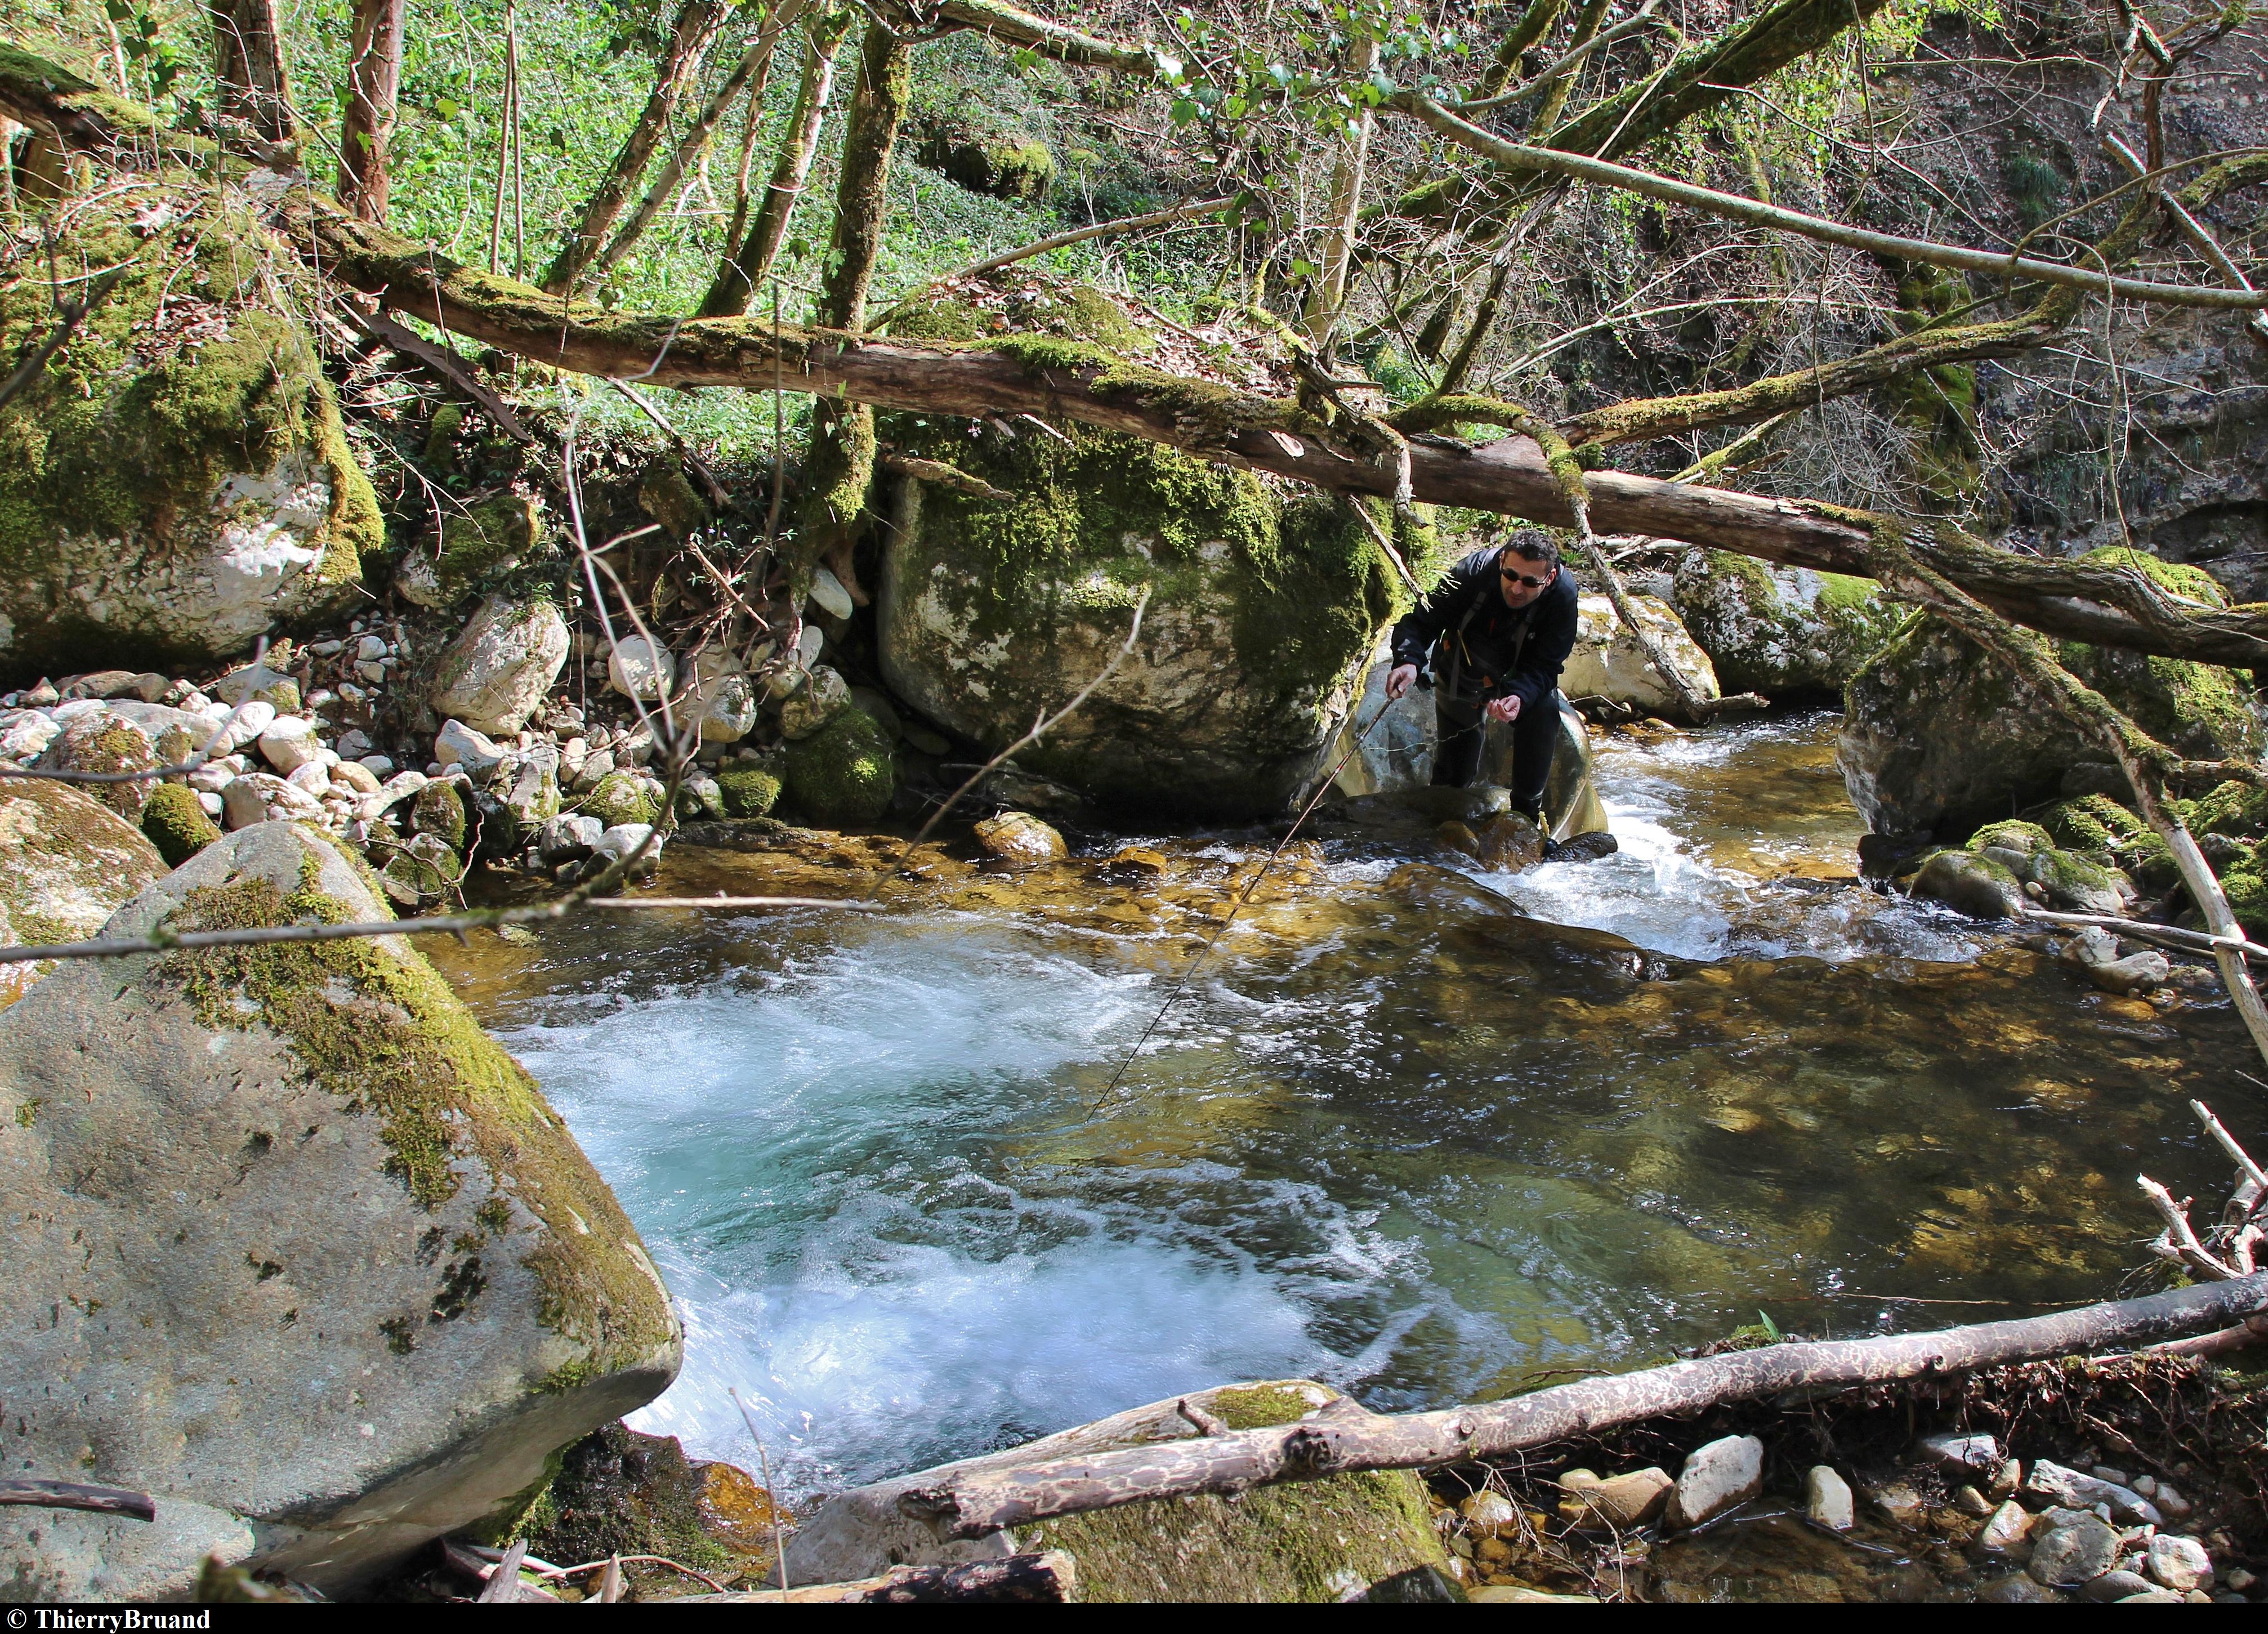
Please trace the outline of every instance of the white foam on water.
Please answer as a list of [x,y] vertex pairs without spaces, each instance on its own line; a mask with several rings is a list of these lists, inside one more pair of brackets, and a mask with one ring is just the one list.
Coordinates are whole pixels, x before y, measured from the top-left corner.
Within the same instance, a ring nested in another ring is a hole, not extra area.
[[[504,1035],[565,1115],[661,1261],[688,1325],[688,1364],[675,1386],[631,1420],[638,1429],[681,1435],[694,1454],[753,1461],[732,1388],[755,1410],[783,1491],[799,1495],[1016,1441],[1187,1389],[1239,1377],[1344,1375],[1344,1360],[1309,1334],[1316,1310],[1403,1273],[1403,1249],[1348,1221],[1316,1189],[1201,1160],[1174,1169],[1019,1163],[1020,1142],[1042,1143],[1085,1116],[1065,1069],[1114,1060],[1145,1020],[1156,990],[1146,976],[1095,971],[998,933],[980,937],[932,923],[917,937],[901,922],[856,944],[767,973],[614,1002],[602,1014],[578,1001]],[[1247,1240],[1263,1238],[1309,1258],[1267,1265]]]

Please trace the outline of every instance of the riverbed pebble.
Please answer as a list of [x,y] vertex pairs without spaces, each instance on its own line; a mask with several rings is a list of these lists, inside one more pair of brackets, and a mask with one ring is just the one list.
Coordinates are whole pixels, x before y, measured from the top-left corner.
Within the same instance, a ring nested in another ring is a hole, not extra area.
[[2041,1585],[2054,1587],[2077,1587],[2112,1569],[2117,1558],[2120,1541],[2117,1533],[2092,1516],[2085,1516],[2074,1524],[2051,1528],[2036,1541],[2029,1566],[2029,1574]]
[[1580,1509],[1580,1518],[1624,1530],[1646,1524],[1661,1515],[1676,1485],[1665,1470],[1654,1466],[1602,1480],[1594,1476],[1579,1484],[1572,1477],[1590,1472],[1575,1470],[1562,1481]]
[[1852,1490],[1839,1474],[1828,1465],[1812,1466],[1806,1477],[1806,1515],[1813,1523],[1838,1532],[1850,1530],[1855,1524],[1855,1508]]
[[2193,1538],[2161,1533],[2149,1540],[2146,1555],[2146,1573],[2160,1585],[2183,1593],[2209,1586],[2213,1577],[2212,1562],[2205,1548]]
[[1668,1520],[1674,1527],[1695,1527],[1755,1497],[1763,1488],[1763,1444],[1755,1436],[1726,1437],[1697,1448],[1685,1461],[1668,1504]]
[[2102,1574],[2086,1583],[2080,1590],[2082,1599],[2097,1603],[2112,1603],[2137,1594],[2147,1594],[2157,1586],[2139,1573],[2125,1569],[2116,1569]]
[[2013,1499],[2002,1502],[1989,1519],[1977,1538],[1977,1546],[1984,1553],[1998,1555],[2017,1555],[2027,1551],[2035,1518],[2022,1505]]
[[1995,1470],[2001,1461],[1998,1443],[1992,1435],[1947,1432],[1925,1436],[1916,1443],[1916,1461],[1951,1473],[1965,1476]]

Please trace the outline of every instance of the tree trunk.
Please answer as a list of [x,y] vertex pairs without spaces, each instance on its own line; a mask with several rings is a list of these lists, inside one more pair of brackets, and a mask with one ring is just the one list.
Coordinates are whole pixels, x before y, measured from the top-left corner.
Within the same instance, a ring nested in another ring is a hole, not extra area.
[[1691,1415],[1719,1403],[1771,1396],[1785,1391],[1896,1381],[2136,1344],[2253,1315],[2268,1305],[2268,1272],[2251,1277],[2040,1317],[1860,1341],[1778,1344],[1557,1387],[1495,1402],[1398,1417],[1329,1411],[1294,1424],[1154,1443],[1019,1468],[993,1467],[905,1493],[904,1512],[931,1519],[944,1537],[970,1538],[1049,1518],[1203,1493],[1233,1493],[1278,1482],[1316,1479],[1361,1470],[1429,1468],[1499,1457],[1660,1417]]
[[297,134],[275,0],[207,0],[207,10],[214,33],[219,110],[224,117],[245,120],[261,138],[276,143],[295,141]]
[[[887,25],[874,21],[866,28],[847,121],[828,264],[814,317],[822,328],[854,335],[865,328],[868,297],[886,221],[887,176],[909,89],[911,48]],[[821,401],[815,405],[805,466],[796,553],[803,564],[824,562],[861,606],[868,600],[851,570],[850,547],[873,473],[876,444],[871,405]]]
[[559,295],[571,288],[609,232],[667,129],[684,87],[697,77],[702,63],[731,11],[721,0],[686,0],[675,20],[648,99],[607,173],[585,206],[580,219],[541,282],[545,291]]
[[775,260],[809,174],[835,82],[835,60],[851,20],[851,12],[830,12],[814,20],[807,40],[796,105],[753,224],[737,245],[730,245],[698,312],[702,317],[737,317],[745,313]]
[[343,122],[338,194],[341,202],[360,219],[379,224],[386,220],[388,188],[388,151],[395,121],[407,0],[355,0],[348,73],[350,98]]
[[[1374,118],[1373,111],[1365,106],[1339,139],[1330,195],[1330,217],[1321,249],[1320,273],[1303,318],[1309,344],[1321,348],[1329,335],[1344,303]],[[1350,79],[1359,83],[1368,80],[1378,59],[1378,41],[1366,33],[1351,43],[1346,69]]]
[[759,116],[775,47],[782,31],[793,25],[806,9],[806,0],[780,0],[761,27],[757,36],[710,98],[673,151],[635,211],[587,269],[589,277],[599,277],[618,264],[676,191],[687,172],[697,166],[733,103],[745,91],[752,101],[752,117]]

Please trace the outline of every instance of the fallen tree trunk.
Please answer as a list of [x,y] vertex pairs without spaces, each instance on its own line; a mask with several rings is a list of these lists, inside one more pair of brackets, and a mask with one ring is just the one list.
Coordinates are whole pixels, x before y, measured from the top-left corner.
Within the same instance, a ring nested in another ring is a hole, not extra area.
[[1503,1456],[1636,1422],[1797,1389],[1890,1382],[2111,1348],[2129,1348],[2201,1328],[2228,1325],[2268,1310],[2268,1271],[2243,1278],[2038,1317],[1859,1341],[1775,1345],[1573,1383],[1497,1402],[1400,1417],[1326,1412],[1289,1425],[1158,1442],[1017,1468],[991,1465],[939,1484],[909,1488],[899,1505],[949,1537],[968,1539],[1043,1519],[1201,1493],[1233,1493],[1265,1484],[1366,1470],[1430,1468]]
[[1067,1603],[1076,1599],[1076,1565],[1070,1554],[1052,1550],[948,1565],[906,1565],[864,1579],[778,1590],[743,1591],[688,1597],[674,1603],[697,1605],[806,1603],[870,1604]]
[[[913,342],[753,320],[616,314],[490,275],[346,213],[297,180],[278,206],[280,229],[326,276],[376,295],[397,311],[541,364],[576,372],[673,385],[780,389],[924,413],[1077,421],[1336,492],[1394,497],[1397,462],[1366,452],[1292,401],[1149,369],[1101,350],[1033,335],[976,343]],[[1910,544],[1929,565],[2003,616],[2051,636],[2225,665],[2268,666],[2268,609],[2211,609],[2176,600],[2132,571],[2023,557],[1954,534]],[[1895,522],[1858,512],[1609,471],[1587,473],[1591,521],[1600,534],[1645,534],[1710,547],[1799,568],[1873,578],[1875,531]],[[1481,444],[1426,434],[1408,438],[1410,497],[1567,526],[1573,516],[1538,446],[1524,436]],[[124,151],[158,133],[146,111],[100,92],[67,70],[21,52],[0,52],[0,112],[84,151]]]

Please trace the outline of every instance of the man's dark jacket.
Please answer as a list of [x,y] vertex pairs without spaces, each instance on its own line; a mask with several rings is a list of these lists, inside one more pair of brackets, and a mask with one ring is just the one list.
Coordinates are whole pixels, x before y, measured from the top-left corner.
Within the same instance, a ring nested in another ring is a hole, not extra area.
[[[1508,696],[1519,696],[1524,714],[1551,695],[1574,643],[1578,626],[1579,590],[1572,574],[1563,563],[1553,582],[1524,609],[1506,607],[1498,589],[1498,547],[1476,550],[1457,563],[1438,585],[1395,626],[1392,643],[1393,664],[1426,666],[1431,657],[1435,681],[1460,700],[1486,702]],[[1534,564],[1514,556],[1515,570],[1531,573]]]

